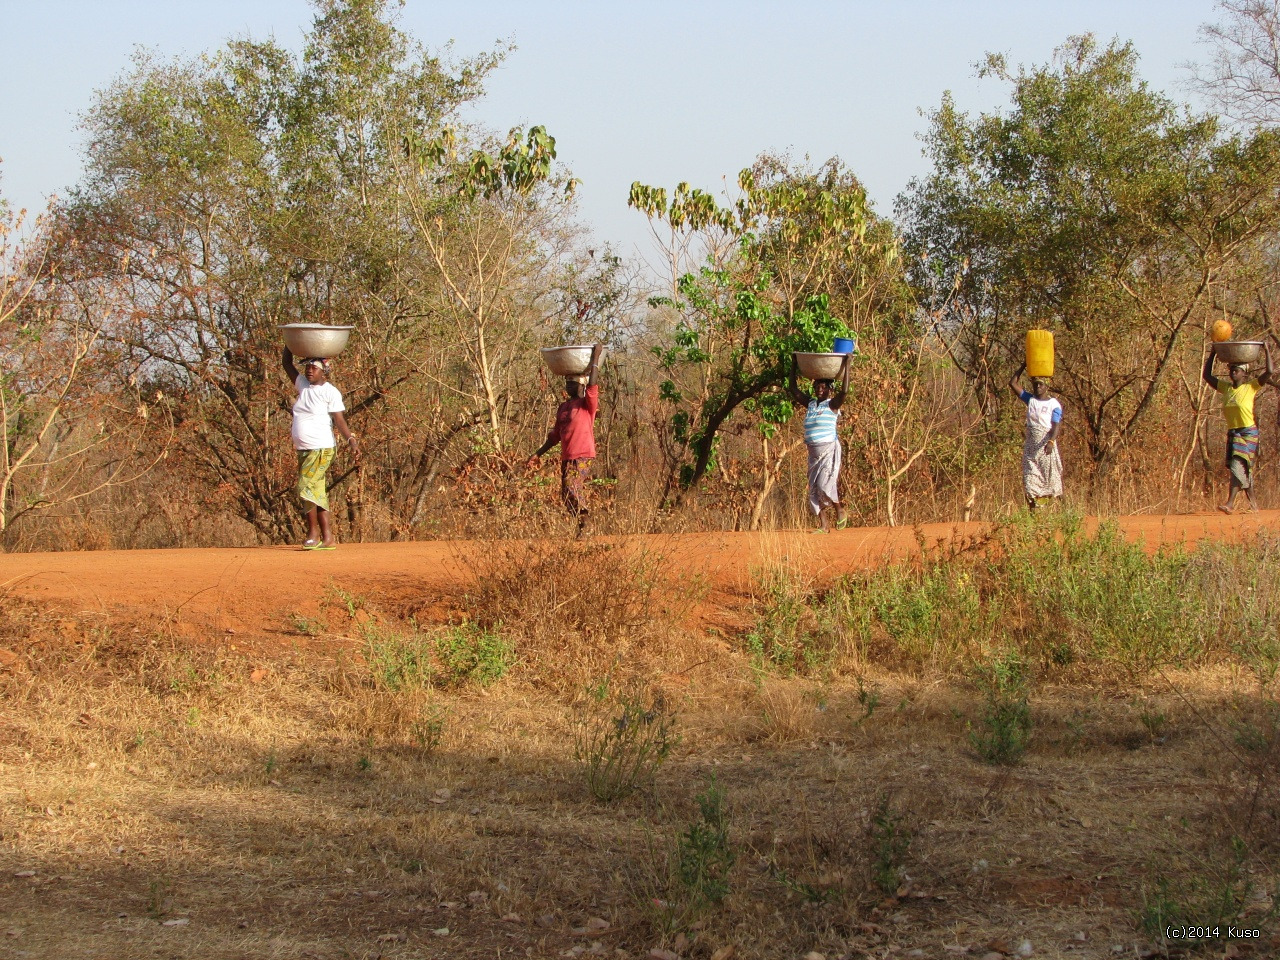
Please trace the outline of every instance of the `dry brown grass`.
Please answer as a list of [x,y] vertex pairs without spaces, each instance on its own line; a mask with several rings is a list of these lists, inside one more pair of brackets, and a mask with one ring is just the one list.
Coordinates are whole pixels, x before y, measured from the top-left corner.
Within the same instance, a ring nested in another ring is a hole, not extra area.
[[584,685],[610,674],[624,680],[679,672],[705,658],[700,645],[677,627],[700,594],[696,581],[675,582],[663,546],[647,546],[637,539],[588,539],[580,541],[567,540],[501,541],[489,543],[472,565],[476,581],[465,602],[466,615],[482,626],[514,639],[521,676],[531,683],[565,694],[576,694]]
[[[736,957],[949,957],[1015,950],[1029,940],[1037,957],[1110,957],[1148,942],[1138,918],[1161,877],[1218,877],[1250,773],[1221,738],[1257,693],[1250,674],[1220,670],[1175,675],[1135,695],[1083,685],[1035,690],[1035,735],[1020,767],[993,769],[973,756],[964,726],[976,713],[973,691],[942,679],[865,671],[862,699],[856,681],[762,677],[732,649],[683,636],[674,622],[657,625],[672,638],[651,640],[643,624],[619,615],[611,638],[557,630],[535,617],[601,599],[587,594],[525,594],[527,639],[521,669],[490,689],[387,691],[372,680],[357,653],[248,659],[219,636],[181,641],[164,624],[54,615],[34,607],[0,606],[0,646],[16,653],[0,678],[0,953],[16,957],[350,957],[645,956],[657,946],[697,959],[733,945]],[[612,665],[611,641],[660,686],[679,713],[680,746],[648,790],[610,805],[593,802],[573,757],[573,713],[562,683],[536,676],[570,658],[581,676]],[[713,779],[724,792],[736,858],[723,904],[685,910],[674,850],[698,815],[694,799]],[[895,864],[902,882],[888,897],[876,883],[877,863],[885,856],[874,819],[888,809],[911,838]],[[1256,924],[1278,891],[1275,859],[1250,856]],[[414,725],[443,716],[439,743],[424,744]],[[1274,956],[1280,941],[1259,946],[1239,945],[1242,956]],[[701,666],[662,670],[670,651]],[[613,552],[598,552],[593,570],[622,560]]]

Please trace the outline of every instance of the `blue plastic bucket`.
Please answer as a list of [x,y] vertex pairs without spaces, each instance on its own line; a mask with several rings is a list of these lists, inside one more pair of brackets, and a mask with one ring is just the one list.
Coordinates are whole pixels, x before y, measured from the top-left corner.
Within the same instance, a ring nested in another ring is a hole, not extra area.
[[840,354],[851,354],[856,352],[856,339],[836,337],[833,341],[832,352]]

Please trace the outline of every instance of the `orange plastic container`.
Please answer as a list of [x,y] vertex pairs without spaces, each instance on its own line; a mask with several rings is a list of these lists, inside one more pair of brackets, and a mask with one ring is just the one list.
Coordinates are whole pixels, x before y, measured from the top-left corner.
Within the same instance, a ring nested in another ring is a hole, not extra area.
[[1026,358],[1026,371],[1029,376],[1035,378],[1043,378],[1052,377],[1054,372],[1054,355],[1053,336],[1052,332],[1045,330],[1027,330],[1025,350]]

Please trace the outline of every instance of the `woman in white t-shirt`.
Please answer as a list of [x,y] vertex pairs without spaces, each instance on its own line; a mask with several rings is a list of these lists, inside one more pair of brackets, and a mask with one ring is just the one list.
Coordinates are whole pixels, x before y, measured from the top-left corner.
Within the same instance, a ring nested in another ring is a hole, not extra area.
[[334,427],[349,444],[353,459],[359,464],[361,456],[358,438],[351,432],[344,418],[345,407],[340,391],[328,382],[330,360],[312,357],[304,361],[302,374],[295,368],[293,355],[286,346],[282,358],[283,369],[293,382],[298,395],[293,405],[292,439],[298,455],[299,468],[298,495],[306,512],[308,534],[303,550],[332,550],[336,547],[331,526],[326,481],[327,470],[333,458],[335,445]]
[[1063,414],[1061,403],[1051,396],[1047,379],[1032,378],[1032,392],[1023,391],[1019,381],[1023,368],[1010,380],[1010,388],[1017,397],[1027,405],[1027,411],[1022,465],[1023,469],[1024,494],[1030,509],[1035,511],[1039,498],[1061,497],[1063,492],[1061,456],[1056,442]]

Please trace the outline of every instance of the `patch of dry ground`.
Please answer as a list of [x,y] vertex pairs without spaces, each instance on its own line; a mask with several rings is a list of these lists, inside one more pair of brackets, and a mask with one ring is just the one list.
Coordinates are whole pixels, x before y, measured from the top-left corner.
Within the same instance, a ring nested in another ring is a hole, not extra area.
[[[966,736],[978,713],[976,692],[962,683],[875,671],[818,682],[761,677],[724,635],[700,627],[745,616],[752,564],[801,552],[810,568],[835,570],[914,545],[928,533],[906,531],[864,538],[721,535],[662,543],[698,627],[673,636],[638,634],[630,655],[678,712],[679,745],[650,788],[608,805],[591,799],[574,756],[574,706],[566,688],[549,687],[524,666],[490,689],[388,691],[373,684],[361,651],[361,624],[409,612],[442,620],[466,611],[467,546],[355,544],[321,558],[279,550],[0,557],[0,580],[30,563],[3,600],[0,675],[0,958],[128,957],[243,958],[647,957],[656,950],[687,958],[1032,956],[1086,958],[1140,956],[1152,949],[1139,917],[1161,895],[1194,906],[1233,883],[1261,928],[1278,885],[1274,864],[1233,861],[1228,837],[1241,821],[1242,771],[1232,744],[1233,725],[1248,718],[1250,678],[1223,670],[1158,678],[1147,688],[1039,688],[1032,697],[1036,736],[1021,766],[994,768],[976,758]],[[699,818],[697,797],[713,783],[722,790],[735,857],[725,902],[688,914],[676,864],[678,841]],[[1203,955],[1265,957],[1280,953],[1270,926],[1262,942],[1239,941]],[[1200,517],[1140,529],[1193,538],[1219,520]],[[886,867],[898,872],[896,888],[875,882]],[[894,849],[888,830],[910,841]]]

